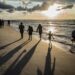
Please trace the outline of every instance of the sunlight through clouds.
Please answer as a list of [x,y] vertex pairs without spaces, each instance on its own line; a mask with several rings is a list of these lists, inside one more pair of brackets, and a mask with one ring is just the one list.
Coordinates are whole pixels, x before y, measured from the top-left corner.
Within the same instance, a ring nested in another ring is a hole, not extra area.
[[54,3],[56,4],[54,4],[48,8],[48,10],[42,12],[42,14],[51,18],[54,18],[55,17],[62,12],[64,11],[57,11],[58,8],[63,6],[59,4]]

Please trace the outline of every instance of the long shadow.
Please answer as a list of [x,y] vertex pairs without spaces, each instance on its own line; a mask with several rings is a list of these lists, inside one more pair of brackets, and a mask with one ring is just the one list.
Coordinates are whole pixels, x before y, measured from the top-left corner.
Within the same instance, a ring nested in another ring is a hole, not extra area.
[[51,69],[51,51],[52,47],[49,46],[48,51],[46,58],[45,68],[44,73],[44,75],[54,75],[55,67],[55,57],[54,60],[53,65]]
[[1,47],[0,46],[0,50],[3,49],[8,46],[21,40],[21,38],[15,41],[5,45]]
[[12,67],[13,69],[13,67],[17,62],[22,55],[27,51],[25,50],[23,50],[23,51],[17,58],[10,66],[6,71],[7,72],[9,72]]
[[29,40],[26,41],[20,45],[18,46],[14,49],[13,49],[8,53],[4,56],[0,58],[0,66],[4,64],[6,62],[16,53],[24,46],[31,41]]
[[51,68],[51,51],[52,47],[49,45],[48,49],[48,53],[47,53],[45,65],[44,74],[43,74],[39,68],[37,70],[37,75],[50,75],[54,75],[55,67],[55,62],[56,58],[54,56],[54,61]]
[[[24,55],[24,57],[16,65],[15,64],[13,65],[14,67],[13,68],[10,68],[5,73],[4,75],[20,75],[20,74],[22,70],[26,65],[28,63],[35,51],[36,46],[36,48],[40,41],[39,41],[35,44],[35,46],[30,49],[30,51],[26,55]],[[14,65],[15,65],[15,66]]]

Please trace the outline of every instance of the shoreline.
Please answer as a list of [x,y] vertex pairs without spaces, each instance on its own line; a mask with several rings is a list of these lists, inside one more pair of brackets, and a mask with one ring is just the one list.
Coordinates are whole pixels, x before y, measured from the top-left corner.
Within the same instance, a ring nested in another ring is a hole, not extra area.
[[[52,48],[50,48],[48,43],[47,43],[42,40],[40,41],[38,37],[36,39],[36,37],[34,34],[32,41],[28,41],[28,35],[26,34],[24,34],[24,38],[21,40],[19,40],[20,36],[20,34],[19,33],[15,31],[16,30],[10,27],[6,26],[4,28],[0,29],[0,48],[3,46],[3,48],[1,49],[0,50],[0,66],[1,64],[0,69],[1,75],[4,75],[4,73],[7,73],[7,75],[11,75],[10,72],[14,75],[15,75],[15,69],[17,74],[18,69],[20,73],[21,70],[21,73],[19,74],[24,75],[37,75],[37,71],[39,68],[41,72],[44,73],[45,69],[48,70],[46,66],[49,66],[55,65],[54,70],[54,75],[66,75],[66,72],[69,75],[74,75],[75,73],[75,55],[71,53],[67,53],[63,51],[59,48],[55,47],[53,43],[53,45]],[[52,67],[50,67],[49,67],[49,70],[52,69]],[[5,71],[8,70],[7,72]],[[51,62],[48,62],[49,61]],[[20,69],[21,68],[23,69]]]

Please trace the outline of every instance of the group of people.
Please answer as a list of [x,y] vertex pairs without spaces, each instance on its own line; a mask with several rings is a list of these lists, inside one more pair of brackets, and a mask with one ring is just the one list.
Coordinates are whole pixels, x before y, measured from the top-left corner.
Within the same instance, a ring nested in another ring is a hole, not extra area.
[[7,23],[7,25],[10,26],[10,20],[6,20],[0,19],[0,28],[3,27],[4,27],[5,23],[6,21]]
[[[40,33],[39,34],[40,40],[42,37],[43,29],[41,24],[39,24],[36,30],[36,32]],[[29,40],[32,40],[33,28],[32,26],[29,26],[27,31],[29,36]],[[22,22],[21,22],[19,26],[20,34],[21,34],[21,38],[23,38],[24,30],[25,27],[24,26]],[[48,38],[49,40],[51,43],[51,37],[53,36],[51,32],[51,30],[48,35],[50,36]]]

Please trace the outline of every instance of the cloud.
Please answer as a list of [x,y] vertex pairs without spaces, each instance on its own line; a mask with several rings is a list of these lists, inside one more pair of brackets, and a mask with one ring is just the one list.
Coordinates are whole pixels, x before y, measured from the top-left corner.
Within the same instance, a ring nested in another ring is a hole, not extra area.
[[72,9],[74,5],[72,4],[68,5],[67,5],[61,8],[57,9],[59,12],[59,10],[68,9]]
[[[72,3],[75,3],[75,0],[16,0],[16,1],[22,1],[22,6],[20,5],[16,7],[16,10],[21,11],[23,10],[24,11],[25,10],[25,11],[29,11],[30,12],[30,11],[41,10],[42,11],[42,10],[47,10],[49,6],[55,3],[60,3],[60,4],[69,4],[70,5],[64,6],[63,8],[57,10],[61,10],[61,9],[68,9],[68,8],[72,8],[73,7],[73,5],[71,5]],[[8,4],[4,4],[4,3],[0,2],[0,7],[1,9],[12,9],[15,8],[15,6],[12,6],[11,2],[9,5]],[[29,4],[34,5],[32,8],[28,8],[28,6]],[[6,0],[6,1],[14,1],[15,2],[15,0]],[[32,4],[33,2],[36,2],[36,5],[35,4]],[[23,7],[23,4],[26,8]],[[43,3],[40,5],[40,3]],[[40,2],[38,3],[38,2]],[[71,3],[71,4],[70,3]]]
[[0,4],[0,9],[13,9],[14,7],[10,5],[2,3],[1,1]]

